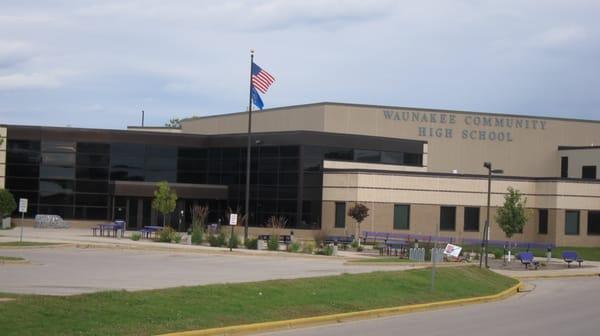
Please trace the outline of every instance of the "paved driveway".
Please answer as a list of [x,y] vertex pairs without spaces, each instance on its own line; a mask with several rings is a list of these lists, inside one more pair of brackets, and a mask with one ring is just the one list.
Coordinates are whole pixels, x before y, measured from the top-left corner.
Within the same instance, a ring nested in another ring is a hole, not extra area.
[[599,307],[600,297],[600,280],[597,276],[585,278],[570,278],[547,280],[539,280],[531,282],[535,287],[533,291],[515,296],[504,301],[409,314],[392,317],[350,322],[324,326],[276,332],[262,335],[302,336],[319,335],[341,336],[356,335],[422,335],[501,336],[512,335],[545,336],[585,335],[594,336],[600,334],[600,311]]
[[138,290],[230,282],[243,282],[340,274],[366,272],[382,269],[389,270],[411,268],[407,266],[366,266],[344,265],[345,259],[311,257],[311,258],[272,256],[217,255],[192,252],[149,251],[124,249],[60,247],[47,248],[17,249],[1,249],[0,254],[6,256],[17,256],[27,258],[32,263],[23,265],[0,264],[0,292],[60,295],[66,295],[108,290]]

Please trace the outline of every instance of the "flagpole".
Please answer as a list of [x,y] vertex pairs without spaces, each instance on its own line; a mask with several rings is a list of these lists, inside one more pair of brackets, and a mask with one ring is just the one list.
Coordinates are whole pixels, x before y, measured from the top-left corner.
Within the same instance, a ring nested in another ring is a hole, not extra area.
[[251,55],[250,70],[250,81],[249,94],[248,121],[247,144],[247,154],[246,177],[245,204],[245,215],[246,217],[244,229],[244,241],[247,241],[248,237],[248,225],[250,218],[250,213],[249,209],[250,205],[250,186],[251,152],[251,136],[252,114],[252,69],[254,53],[254,50],[250,50]]

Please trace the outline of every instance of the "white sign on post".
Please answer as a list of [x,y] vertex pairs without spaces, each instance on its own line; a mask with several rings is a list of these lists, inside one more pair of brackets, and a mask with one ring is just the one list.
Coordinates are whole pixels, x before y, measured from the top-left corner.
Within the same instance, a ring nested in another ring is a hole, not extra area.
[[25,213],[27,212],[28,204],[28,199],[22,198],[20,198],[19,201],[19,212],[21,213]]
[[447,244],[446,248],[445,248],[443,253],[450,256],[455,257],[453,258],[458,258],[462,249],[462,247],[455,245],[451,244]]
[[237,226],[238,216],[237,214],[236,214],[231,214],[230,216],[229,225],[235,226],[236,224]]

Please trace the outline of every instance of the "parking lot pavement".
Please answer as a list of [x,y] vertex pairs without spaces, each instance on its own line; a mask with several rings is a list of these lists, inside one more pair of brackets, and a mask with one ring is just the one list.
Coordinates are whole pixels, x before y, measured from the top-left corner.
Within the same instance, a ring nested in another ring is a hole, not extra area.
[[235,255],[218,255],[179,251],[152,251],[125,249],[61,247],[51,248],[11,249],[1,249],[2,255],[26,258],[31,263],[15,265],[0,265],[0,292],[57,295],[68,295],[108,290],[139,290],[218,283],[230,283],[318,276],[366,272],[382,269],[387,270],[408,270],[412,266],[345,265],[345,258],[304,258],[275,256]]

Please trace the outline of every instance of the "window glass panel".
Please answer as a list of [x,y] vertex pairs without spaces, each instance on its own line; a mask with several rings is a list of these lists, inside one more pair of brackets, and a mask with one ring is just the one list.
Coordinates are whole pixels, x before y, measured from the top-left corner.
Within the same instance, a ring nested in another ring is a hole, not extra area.
[[548,210],[546,209],[539,209],[538,216],[539,225],[538,228],[538,233],[541,234],[547,234],[548,232]]
[[6,188],[12,190],[32,190],[37,191],[39,187],[38,180],[37,178],[19,178],[11,177],[6,179]]
[[596,179],[596,166],[583,166],[582,169],[582,178],[585,179]]
[[6,166],[6,177],[22,177],[39,178],[39,166],[23,165],[14,165],[10,164]]
[[240,150],[242,149],[235,147],[237,148],[223,148],[222,151],[222,158],[225,159],[239,160],[241,151]]
[[52,204],[67,205],[73,203],[73,195],[69,193],[57,193],[44,191],[40,190],[39,203],[42,204]]
[[569,162],[568,157],[563,156],[562,158],[561,156],[561,178],[568,178],[568,168]]
[[404,162],[404,156],[402,152],[388,152],[384,151],[382,152],[381,153],[381,161],[382,163],[391,164],[395,164],[402,165]]
[[184,183],[205,184],[207,181],[206,172],[187,172],[179,171],[177,177],[177,181],[180,183]]
[[126,168],[143,169],[145,164],[144,159],[145,145],[141,144],[128,144],[119,143],[111,145],[111,167],[114,169]]
[[75,153],[75,144],[74,142],[62,141],[42,141],[42,152],[60,152]]
[[40,177],[47,179],[74,179],[75,175],[75,169],[72,167],[48,166],[40,166]]
[[207,159],[208,157],[208,150],[205,148],[188,148],[182,147],[178,149],[178,155],[180,158],[193,159]]
[[324,157],[325,159],[338,160],[343,160],[352,161],[354,158],[353,150],[351,149],[329,149],[325,152]]
[[93,193],[108,193],[108,187],[109,185],[107,181],[103,181],[99,182],[95,181],[87,181],[77,180],[76,183],[76,191],[78,192]]
[[578,235],[579,233],[579,211],[566,211],[565,214],[565,234],[568,235]]
[[178,160],[177,169],[179,170],[194,171],[206,171],[208,168],[208,161],[206,160],[200,160],[184,159],[180,159]]
[[110,178],[112,180],[119,180],[140,181],[144,181],[144,171],[141,169],[130,169],[120,168],[118,169],[114,169],[111,171]]
[[81,218],[85,219],[98,220],[107,219],[108,217],[108,210],[109,209],[100,207],[101,208],[95,207],[76,207],[75,210],[75,218]]
[[287,171],[297,171],[299,166],[299,160],[296,158],[281,158],[279,162],[280,162],[280,170]]
[[277,157],[279,154],[279,147],[275,146],[261,146],[259,147],[258,148],[259,156],[261,159],[271,157]]
[[296,173],[280,173],[279,176],[279,184],[282,185],[297,185],[298,183],[298,174]]
[[456,207],[442,206],[440,209],[440,230],[443,231],[453,231],[455,230],[456,218]]
[[39,152],[41,147],[40,146],[40,141],[18,140],[8,139],[7,144],[7,151],[28,151]]
[[40,191],[55,193],[71,193],[74,188],[74,182],[71,180],[40,180],[39,184],[40,186]]
[[102,206],[107,207],[108,205],[108,196],[104,194],[105,195],[99,194],[76,194],[75,199],[76,205],[91,206]]
[[345,226],[346,210],[346,206],[345,202],[336,202],[335,205],[335,228],[344,228]]
[[71,153],[42,153],[42,164],[47,165],[52,165],[73,166],[75,163],[75,154]]
[[78,167],[76,170],[76,175],[77,179],[101,180],[107,180],[109,175],[109,171],[108,168],[102,168],[82,167]]
[[421,166],[422,164],[422,154],[412,153],[404,153],[404,164],[406,165],[417,166]]
[[97,154],[82,154],[78,153],[76,159],[77,165],[85,166],[108,167],[111,158],[107,155]]
[[73,217],[73,207],[71,206],[55,206],[41,205],[40,204],[38,213],[41,214],[54,215],[58,215],[62,217],[64,219],[72,219]]
[[467,231],[479,231],[480,213],[480,208],[478,207],[465,207],[464,212],[464,230]]
[[600,211],[589,211],[588,214],[588,227],[587,231],[589,235],[600,235]]
[[299,146],[281,146],[280,149],[280,156],[283,157],[295,157],[299,156]]
[[81,142],[77,143],[77,152],[91,153],[98,154],[110,154],[110,146],[109,144],[101,143],[94,143]]
[[410,206],[402,204],[394,204],[394,229],[399,230],[408,230],[410,227]]
[[360,162],[365,162],[376,163],[380,162],[381,159],[381,155],[379,151],[369,150],[365,150],[358,149],[354,150],[354,160]]
[[8,151],[6,155],[7,155],[7,162],[18,164],[39,164],[40,160],[41,160],[41,156],[39,152],[32,152],[28,151],[16,152]]

